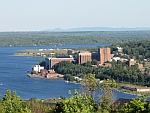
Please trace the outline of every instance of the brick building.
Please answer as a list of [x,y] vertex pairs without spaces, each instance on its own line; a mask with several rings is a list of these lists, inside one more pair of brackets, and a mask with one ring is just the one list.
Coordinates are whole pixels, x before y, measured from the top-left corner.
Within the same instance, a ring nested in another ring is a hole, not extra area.
[[51,70],[53,66],[58,63],[62,61],[67,61],[71,62],[75,60],[74,59],[71,55],[69,56],[61,56],[54,58],[45,58],[46,64],[46,69],[50,70],[50,68]]
[[136,61],[134,59],[130,59],[127,63],[129,67],[130,67],[136,64]]
[[82,51],[78,53],[78,63],[81,64],[86,62],[89,61],[91,62],[92,61],[92,57],[90,52],[86,51],[87,52],[84,51]]
[[110,48],[99,48],[98,51],[98,59],[96,60],[98,60],[100,64],[104,64],[104,62],[112,60],[111,59],[111,52]]
[[98,52],[95,52],[91,53],[87,51],[82,51],[78,53],[78,62],[79,64],[84,63],[88,61],[90,61],[90,62],[95,59],[96,60],[98,61],[98,64],[102,64],[100,65],[104,64],[104,62],[112,60],[111,59],[111,53],[110,48],[102,48],[98,49]]

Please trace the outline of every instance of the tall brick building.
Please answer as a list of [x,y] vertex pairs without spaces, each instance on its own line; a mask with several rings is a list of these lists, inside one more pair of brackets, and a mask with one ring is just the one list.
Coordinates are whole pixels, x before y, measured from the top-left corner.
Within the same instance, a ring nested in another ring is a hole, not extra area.
[[88,61],[90,61],[90,62],[95,59],[98,61],[98,64],[104,64],[104,62],[109,61],[110,61],[111,57],[111,52],[110,48],[100,48],[99,47],[98,52],[95,52],[91,53],[87,51],[86,52],[84,51],[79,52],[78,55],[78,62],[79,64],[84,63]]
[[92,61],[92,57],[90,52],[86,51],[87,52],[84,51],[82,51],[78,53],[78,62],[79,64],[84,63],[88,61],[92,62],[90,61]]
[[104,62],[109,61],[110,61],[111,57],[111,52],[110,48],[99,48],[98,51],[98,59],[97,59],[99,62],[99,64],[104,64]]

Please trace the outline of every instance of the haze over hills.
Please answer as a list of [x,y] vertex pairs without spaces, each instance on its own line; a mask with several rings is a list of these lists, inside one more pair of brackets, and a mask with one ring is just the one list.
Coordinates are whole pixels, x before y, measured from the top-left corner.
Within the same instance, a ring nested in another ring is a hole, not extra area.
[[56,32],[71,31],[131,31],[146,30],[150,30],[150,28],[141,27],[140,29],[140,27],[132,28],[127,28],[121,27],[123,28],[118,28],[104,27],[82,27],[80,28],[63,29],[61,28],[50,29],[52,30],[48,29],[42,31],[52,31]]

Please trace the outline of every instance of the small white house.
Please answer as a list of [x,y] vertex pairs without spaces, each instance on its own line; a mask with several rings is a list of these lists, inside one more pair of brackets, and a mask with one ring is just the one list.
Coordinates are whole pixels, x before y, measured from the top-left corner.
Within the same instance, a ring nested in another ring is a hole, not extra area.
[[44,67],[39,65],[36,65],[32,67],[32,70],[38,72],[40,72],[41,69],[44,69]]

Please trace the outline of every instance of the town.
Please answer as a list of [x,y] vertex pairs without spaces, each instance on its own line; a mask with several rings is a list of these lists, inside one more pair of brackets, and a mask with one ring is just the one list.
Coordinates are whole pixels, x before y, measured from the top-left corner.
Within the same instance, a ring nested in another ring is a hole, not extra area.
[[[77,51],[76,52],[76,57],[72,56],[74,55],[63,56],[59,56],[53,57],[54,56],[48,57],[46,57],[45,60],[44,66],[42,66],[39,64],[32,67],[32,71],[29,73],[28,74],[29,77],[34,78],[38,77],[39,78],[46,78],[51,79],[60,78],[64,78],[64,74],[62,74],[55,72],[54,67],[57,64],[63,61],[67,61],[71,63],[82,64],[89,62],[93,62],[93,64],[92,66],[96,68],[100,66],[101,67],[112,67],[112,63],[111,62],[115,61],[115,62],[119,61],[124,63],[128,65],[129,68],[136,65],[140,71],[144,73],[145,68],[143,64],[138,62],[134,59],[129,59],[129,57],[127,54],[123,54],[123,48],[121,47],[116,47],[116,51],[114,55],[113,53],[112,55],[111,48],[107,47],[102,47],[97,50],[98,51],[92,52],[83,50]],[[150,88],[148,87],[142,87],[126,84],[128,85],[123,86],[119,86],[122,88],[133,91],[144,92],[150,91]],[[81,76],[74,76],[74,81],[78,81],[78,82],[82,80],[83,79],[79,77]],[[144,59],[145,63],[145,65],[147,61],[148,63],[147,59]]]

